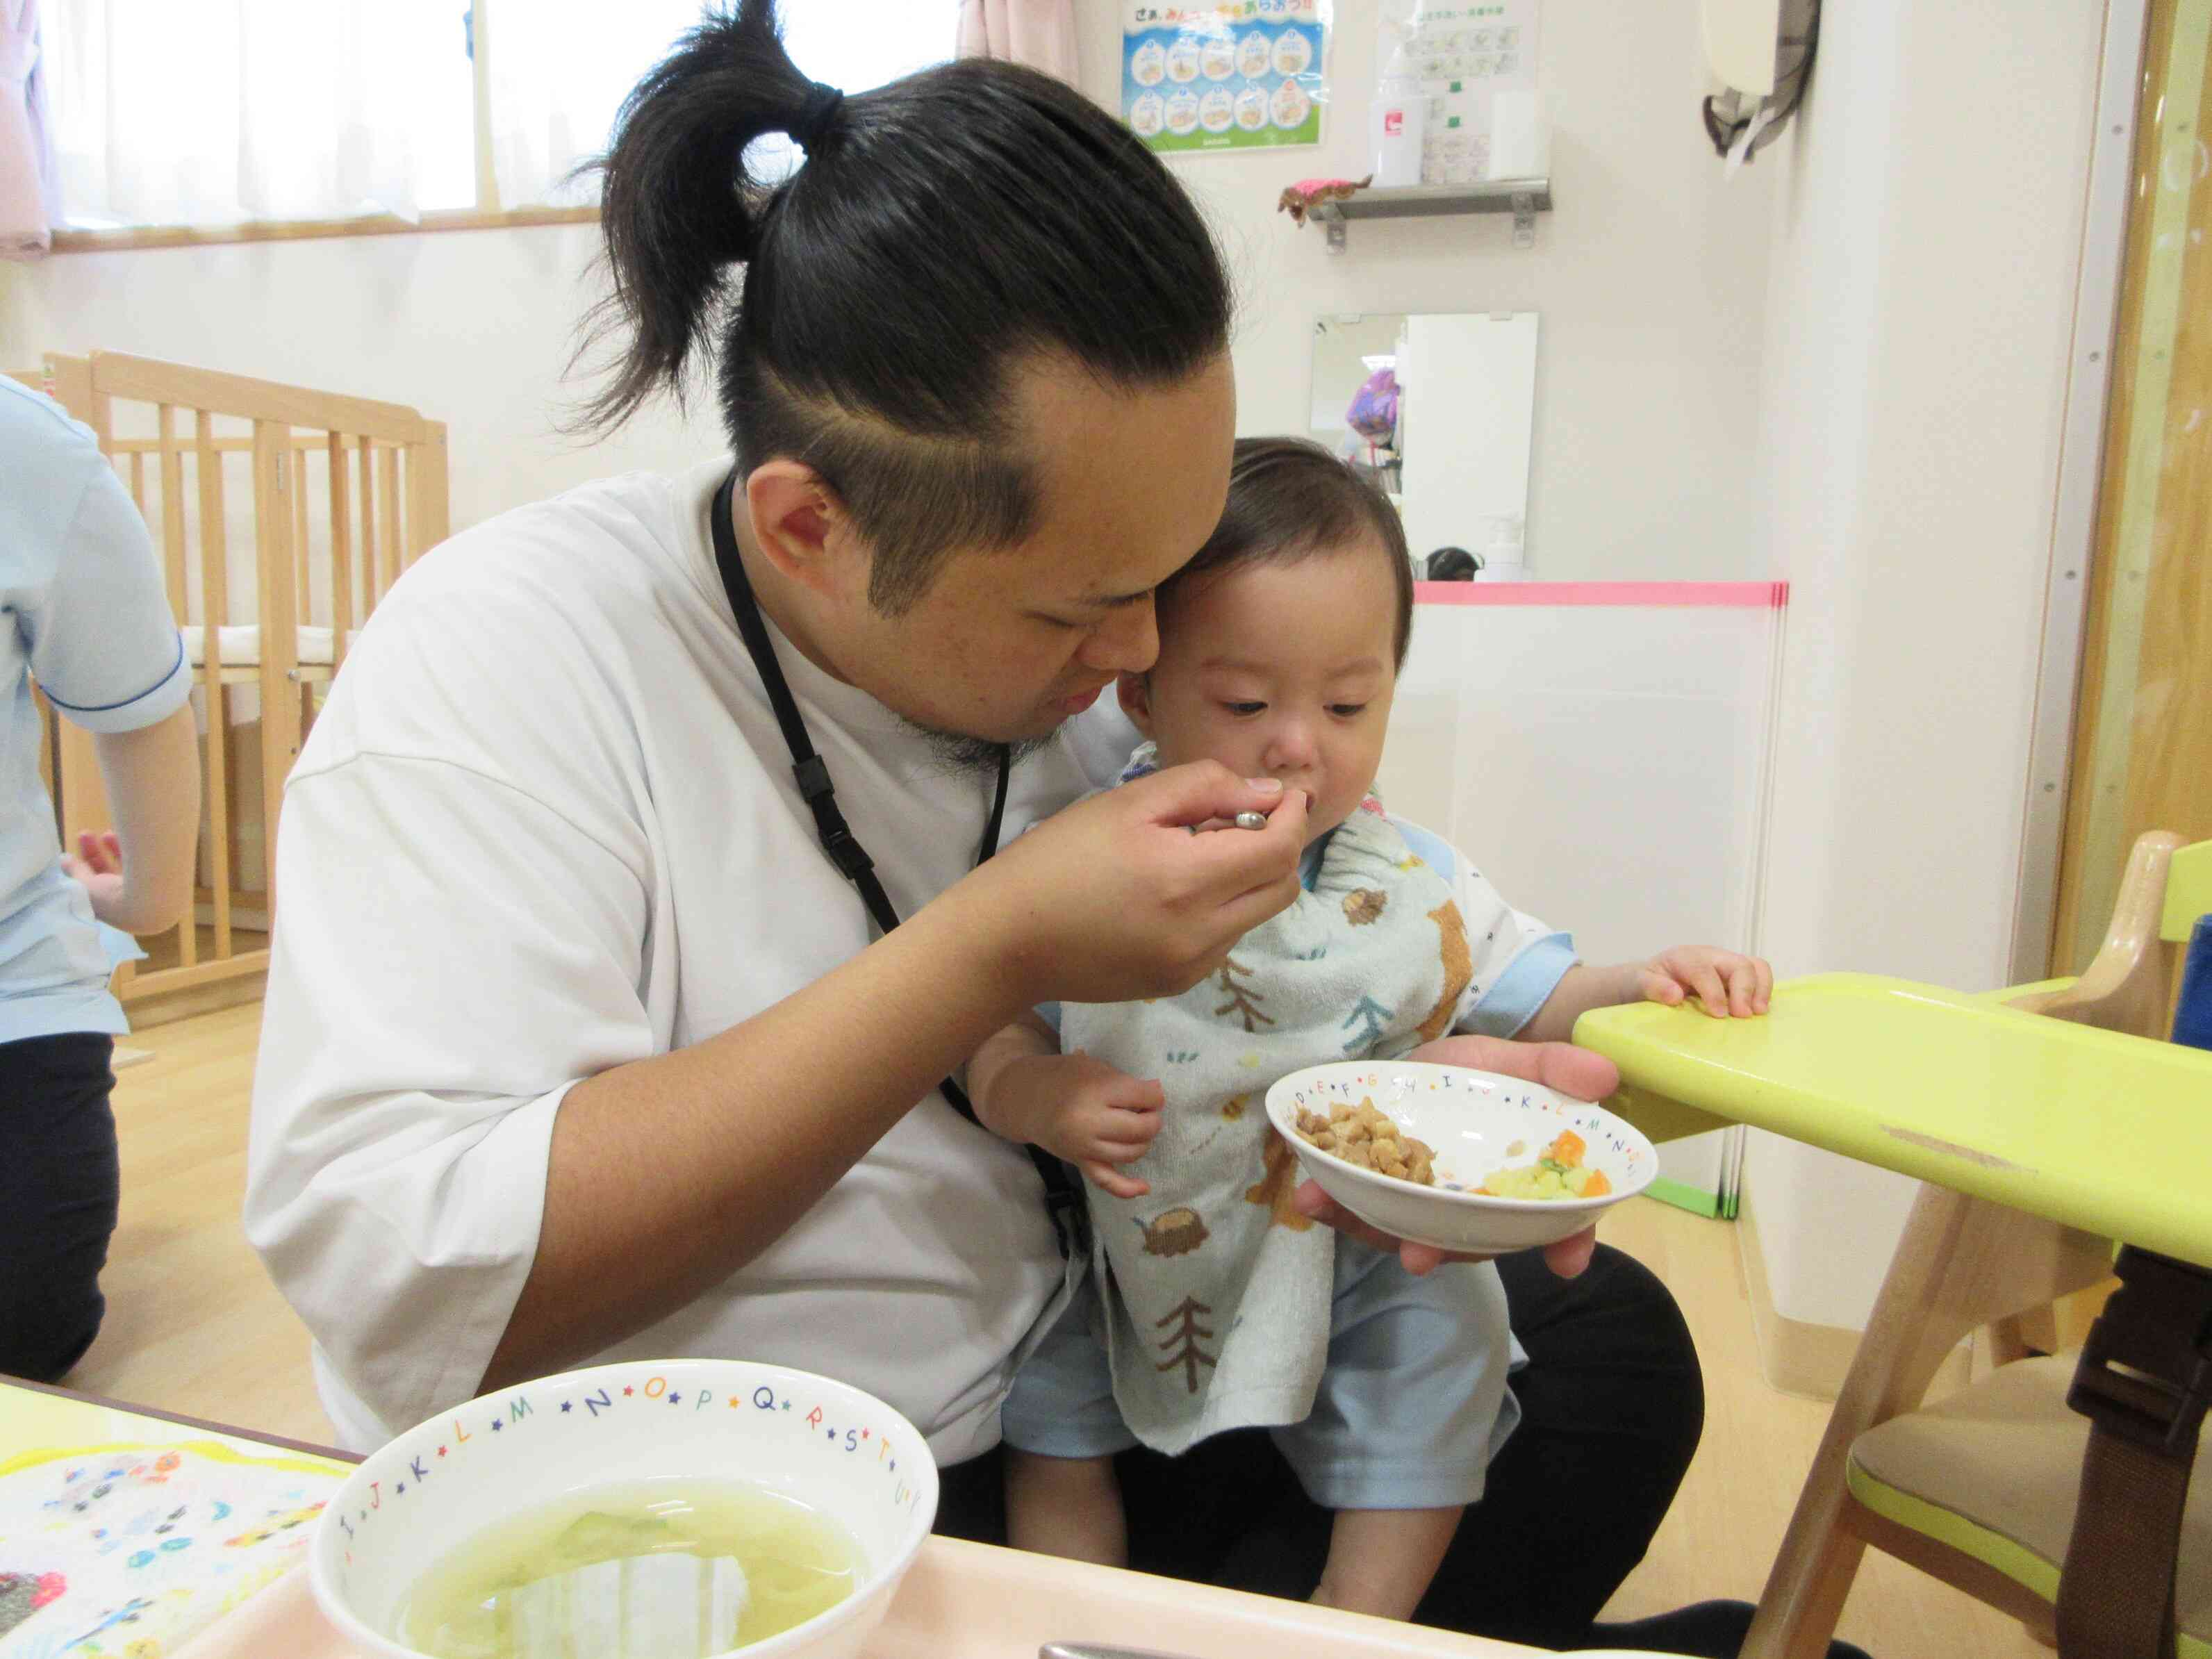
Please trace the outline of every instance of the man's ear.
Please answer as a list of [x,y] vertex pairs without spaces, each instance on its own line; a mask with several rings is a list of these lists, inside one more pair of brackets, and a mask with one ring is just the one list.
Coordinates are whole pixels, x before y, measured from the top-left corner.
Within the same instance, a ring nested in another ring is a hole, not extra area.
[[1147,680],[1144,675],[1125,672],[1117,679],[1117,696],[1122,710],[1144,736],[1149,738],[1154,736]]
[[757,468],[744,480],[743,507],[733,502],[732,511],[746,511],[757,548],[781,576],[833,598],[856,586],[865,591],[868,575],[866,559],[849,556],[854,550],[849,520],[840,499],[816,470],[792,459],[778,459]]

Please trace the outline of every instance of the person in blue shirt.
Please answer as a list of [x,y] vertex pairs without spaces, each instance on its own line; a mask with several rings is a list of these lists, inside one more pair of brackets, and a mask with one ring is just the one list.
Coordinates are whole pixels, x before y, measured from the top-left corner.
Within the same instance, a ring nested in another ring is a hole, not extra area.
[[[105,1310],[98,1280],[116,1221],[120,1183],[111,1100],[112,1037],[129,1028],[107,985],[115,963],[136,951],[128,934],[161,933],[184,915],[190,900],[198,823],[199,779],[189,668],[149,533],[89,431],[40,394],[0,376],[0,1372],[47,1382],[67,1373],[92,1344]],[[115,828],[82,837],[73,857],[63,857],[53,805],[40,774],[40,724],[32,680],[62,718],[91,732]]]

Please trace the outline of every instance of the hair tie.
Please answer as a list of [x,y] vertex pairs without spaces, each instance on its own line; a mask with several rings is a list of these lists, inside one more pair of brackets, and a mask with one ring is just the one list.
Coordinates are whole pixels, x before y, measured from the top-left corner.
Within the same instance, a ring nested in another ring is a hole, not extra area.
[[821,82],[812,82],[797,116],[787,129],[787,135],[811,156],[827,135],[844,100],[845,95],[842,90]]

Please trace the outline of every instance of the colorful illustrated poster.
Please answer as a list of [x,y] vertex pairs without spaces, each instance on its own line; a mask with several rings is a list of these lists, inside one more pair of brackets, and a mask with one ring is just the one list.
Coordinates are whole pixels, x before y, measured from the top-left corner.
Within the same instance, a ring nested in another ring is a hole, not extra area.
[[1168,153],[1201,153],[1317,145],[1327,100],[1326,54],[1332,0],[1218,0],[1214,3],[1124,5],[1122,114],[1127,124],[1155,150]]

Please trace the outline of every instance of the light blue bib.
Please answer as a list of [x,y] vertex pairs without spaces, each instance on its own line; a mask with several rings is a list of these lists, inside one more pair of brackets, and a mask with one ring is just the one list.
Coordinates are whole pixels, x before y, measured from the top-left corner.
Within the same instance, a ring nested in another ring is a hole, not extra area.
[[1308,1222],[1289,1202],[1298,1179],[1295,1157],[1272,1131],[1263,1107],[1267,1089],[1281,1076],[1311,1065],[1369,1057],[1392,1059],[1449,1031],[1473,972],[1466,925],[1450,887],[1379,813],[1358,811],[1330,836],[1312,885],[1289,909],[1244,936],[1219,971],[1181,997],[1114,1005],[1063,1005],[1061,1045],[1164,1085],[1167,1103],[1159,1138],[1130,1171],[1152,1185],[1147,1198],[1121,1201],[1086,1183],[1117,1403],[1132,1433],[1170,1455],[1229,1429],[1301,1421],[1310,1413],[1328,1345],[1334,1232]]

